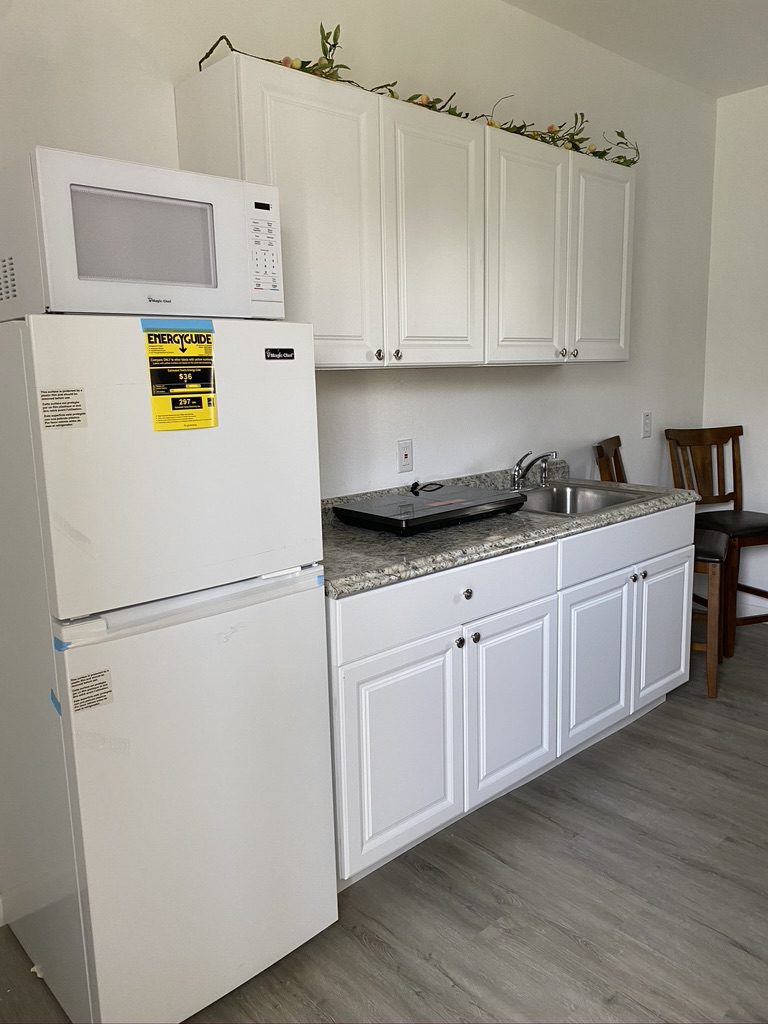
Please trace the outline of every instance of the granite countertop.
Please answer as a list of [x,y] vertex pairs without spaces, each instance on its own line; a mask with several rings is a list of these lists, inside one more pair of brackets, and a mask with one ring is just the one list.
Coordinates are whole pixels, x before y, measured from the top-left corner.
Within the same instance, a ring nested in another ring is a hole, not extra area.
[[[329,597],[337,599],[439,571],[551,542],[561,538],[694,502],[699,498],[695,491],[673,490],[656,487],[573,480],[591,487],[641,491],[648,496],[631,504],[614,506],[588,515],[566,516],[522,510],[460,525],[417,533],[408,537],[345,525],[336,518],[331,509],[334,503],[350,500],[352,496],[323,500],[323,529],[325,592]],[[509,487],[509,470],[443,481],[470,486]],[[406,487],[369,494],[407,493]]]

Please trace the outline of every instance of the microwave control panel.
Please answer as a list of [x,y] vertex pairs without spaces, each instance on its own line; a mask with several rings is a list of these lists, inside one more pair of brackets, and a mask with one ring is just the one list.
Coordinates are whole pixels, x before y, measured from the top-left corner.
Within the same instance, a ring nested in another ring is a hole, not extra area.
[[279,217],[272,204],[256,202],[250,212],[249,229],[251,292],[251,301],[283,301],[280,231]]

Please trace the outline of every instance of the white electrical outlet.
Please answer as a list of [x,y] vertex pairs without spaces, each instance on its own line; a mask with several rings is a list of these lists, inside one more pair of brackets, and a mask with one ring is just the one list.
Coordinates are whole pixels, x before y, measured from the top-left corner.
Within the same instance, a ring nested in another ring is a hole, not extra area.
[[413,468],[413,443],[412,439],[404,439],[397,442],[397,466],[398,472],[411,472]]
[[645,411],[642,415],[642,429],[641,438],[650,438],[652,434],[652,415],[650,411]]

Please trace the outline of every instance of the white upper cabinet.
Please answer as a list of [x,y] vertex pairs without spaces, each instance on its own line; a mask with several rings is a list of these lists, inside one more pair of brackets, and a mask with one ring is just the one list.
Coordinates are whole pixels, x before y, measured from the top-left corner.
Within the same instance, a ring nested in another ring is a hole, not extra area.
[[571,154],[570,181],[569,271],[567,331],[565,345],[569,357],[584,360],[626,360],[628,356],[629,309],[634,191],[634,174],[630,169],[580,154]]
[[486,134],[486,172],[487,278],[486,282],[487,338],[486,356],[488,362],[529,362],[548,363],[565,358],[565,332],[569,154],[565,150],[544,145],[505,131],[487,129]]
[[484,254],[483,221],[483,126],[394,100],[381,99],[387,341],[386,361],[411,365],[483,363],[483,273]]
[[177,109],[181,166],[275,185],[279,187],[287,320],[313,323],[317,366],[354,366],[381,365],[383,358],[382,258],[378,97],[355,87],[323,81],[292,70],[234,53],[177,88]]
[[634,180],[633,170],[470,121],[325,80],[242,54],[231,54],[176,88],[180,167],[276,185],[280,194],[286,318],[313,323],[317,367],[423,366],[492,363],[552,363],[627,359]]

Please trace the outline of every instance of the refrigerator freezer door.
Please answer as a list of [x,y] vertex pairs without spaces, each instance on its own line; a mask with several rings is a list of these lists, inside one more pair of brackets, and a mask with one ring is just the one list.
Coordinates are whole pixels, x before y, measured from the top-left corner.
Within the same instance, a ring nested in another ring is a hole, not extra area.
[[137,632],[119,622],[117,638],[70,648],[58,655],[63,681],[63,726],[73,745],[79,813],[75,831],[83,850],[100,1019],[108,1022],[179,1021],[221,996],[310,938],[337,918],[322,578],[312,573],[301,590],[294,578],[272,599],[199,618],[199,608],[191,604],[192,621]]
[[44,533],[49,555],[52,614],[62,620],[208,588],[319,560],[322,556],[312,331],[308,325],[214,319],[214,358],[219,426],[209,428],[155,431],[151,412],[148,362],[140,318],[50,315],[29,317],[27,372],[37,453]]

